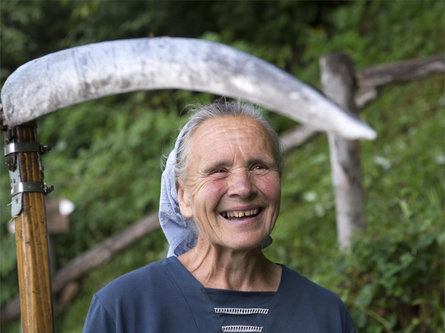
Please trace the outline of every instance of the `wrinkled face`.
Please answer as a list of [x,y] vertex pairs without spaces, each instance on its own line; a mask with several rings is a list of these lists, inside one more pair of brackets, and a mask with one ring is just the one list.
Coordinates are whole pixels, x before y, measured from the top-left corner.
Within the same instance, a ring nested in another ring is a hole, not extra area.
[[269,135],[262,125],[248,117],[225,116],[207,120],[201,124],[191,137],[191,151],[188,157],[189,162],[186,177],[178,191],[178,196],[181,212],[185,217],[193,217],[199,228],[201,235],[213,245],[227,248],[243,250],[258,247],[265,238],[271,233],[279,212],[280,198],[280,177],[273,154]]

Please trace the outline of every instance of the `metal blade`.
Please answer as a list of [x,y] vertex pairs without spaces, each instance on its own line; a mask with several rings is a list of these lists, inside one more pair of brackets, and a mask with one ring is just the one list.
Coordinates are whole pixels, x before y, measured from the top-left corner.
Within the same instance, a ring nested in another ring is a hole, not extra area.
[[2,89],[1,94],[6,126],[12,127],[67,106],[108,95],[140,90],[167,89],[178,89],[200,91],[245,100],[263,106],[316,129],[335,133],[348,139],[374,139],[377,135],[370,127],[355,116],[343,110],[312,88],[278,68],[260,59],[222,44],[195,39],[175,38],[166,37],[122,40],[90,44],[53,53],[26,63],[9,76]]

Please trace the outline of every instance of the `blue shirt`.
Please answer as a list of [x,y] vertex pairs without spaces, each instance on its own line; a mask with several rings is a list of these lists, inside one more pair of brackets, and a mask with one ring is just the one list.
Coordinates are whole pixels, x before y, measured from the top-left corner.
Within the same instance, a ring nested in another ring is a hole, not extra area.
[[281,281],[277,292],[246,292],[204,288],[182,264],[176,257],[170,257],[159,262],[155,262],[127,274],[113,281],[94,295],[84,326],[83,333],[205,333],[230,332],[295,333],[299,332],[310,333],[355,333],[353,322],[345,306],[338,296],[310,281],[296,272],[283,266]]

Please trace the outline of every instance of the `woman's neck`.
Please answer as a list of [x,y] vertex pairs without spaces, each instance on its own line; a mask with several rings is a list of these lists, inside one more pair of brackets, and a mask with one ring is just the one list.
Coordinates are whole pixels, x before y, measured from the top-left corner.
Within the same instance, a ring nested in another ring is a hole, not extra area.
[[260,248],[245,251],[228,249],[212,245],[200,237],[196,246],[178,258],[188,271],[206,288],[225,289],[244,291],[277,291],[281,278],[281,274],[282,268],[278,265],[271,262],[264,256]]

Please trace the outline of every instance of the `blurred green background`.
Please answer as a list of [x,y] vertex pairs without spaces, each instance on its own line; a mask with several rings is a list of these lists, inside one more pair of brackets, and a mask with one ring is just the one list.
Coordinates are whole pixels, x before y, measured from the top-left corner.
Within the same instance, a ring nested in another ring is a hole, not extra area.
[[[375,142],[362,142],[361,151],[366,199],[367,233],[356,235],[350,253],[340,253],[336,242],[334,197],[330,177],[329,154],[326,136],[321,135],[286,155],[286,169],[283,176],[283,197],[281,213],[273,234],[274,242],[266,251],[271,259],[285,264],[339,294],[348,306],[359,332],[444,332],[444,260],[445,116],[444,75],[437,75],[422,80],[388,86],[380,90],[380,98],[361,110],[361,117],[379,133]],[[1,84],[21,64],[57,50],[99,41],[141,37],[171,36],[199,38],[224,43],[269,61],[315,87],[319,87],[319,57],[330,52],[344,52],[352,58],[358,71],[369,66],[421,57],[445,52],[444,1],[229,1],[24,1],[4,0],[0,3],[1,17]],[[40,143],[52,145],[53,150],[44,157],[46,183],[56,185],[50,198],[66,198],[75,203],[76,209],[70,217],[70,232],[52,236],[57,268],[63,267],[72,259],[157,208],[160,188],[161,156],[170,152],[179,126],[185,122],[184,109],[191,103],[212,101],[216,96],[186,91],[162,90],[118,95],[80,104],[41,118],[38,123]],[[165,257],[168,245],[162,233],[158,230],[81,279],[79,293],[68,309],[56,316],[56,332],[80,332],[93,293],[112,279],[135,268]],[[18,293],[14,236],[7,231],[9,219],[9,181],[5,165],[1,162],[0,281],[0,299],[2,306]],[[280,135],[293,128],[295,122],[265,110]],[[18,321],[1,325],[0,332],[19,332]]]

